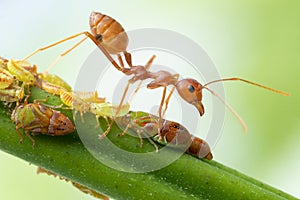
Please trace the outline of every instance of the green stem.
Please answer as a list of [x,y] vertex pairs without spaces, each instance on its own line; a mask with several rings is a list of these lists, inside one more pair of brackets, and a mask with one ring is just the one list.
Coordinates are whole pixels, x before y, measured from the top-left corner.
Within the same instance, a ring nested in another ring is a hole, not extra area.
[[[145,173],[126,173],[110,168],[103,164],[93,157],[83,144],[76,133],[60,137],[51,137],[43,135],[35,136],[36,144],[35,150],[32,147],[31,141],[25,137],[23,144],[19,144],[19,137],[15,130],[15,126],[6,113],[7,111],[2,105],[0,108],[0,148],[4,151],[27,161],[35,165],[42,167],[68,179],[79,183],[101,193],[103,193],[115,199],[230,199],[297,199],[293,197],[267,185],[244,175],[234,170],[220,164],[214,161],[201,160],[186,154],[182,156],[170,165],[157,171]],[[125,150],[136,152],[147,151],[153,151],[153,146],[145,142],[144,148],[140,148],[138,139],[127,135],[120,137],[115,137],[120,131],[115,125],[109,134],[109,138],[117,145],[121,147]],[[44,99],[47,94],[41,90],[33,88],[31,99]],[[58,105],[60,104],[60,98],[51,96],[48,102]],[[71,110],[63,110],[67,115],[71,116]],[[114,162],[113,158],[107,157],[107,161]]]

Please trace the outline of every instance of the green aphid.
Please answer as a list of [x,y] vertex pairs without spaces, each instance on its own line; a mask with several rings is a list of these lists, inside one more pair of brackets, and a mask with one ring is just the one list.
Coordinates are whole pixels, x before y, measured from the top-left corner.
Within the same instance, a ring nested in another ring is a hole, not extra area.
[[8,71],[14,76],[15,76],[18,81],[23,82],[24,85],[32,85],[35,83],[36,79],[35,75],[30,71],[24,68],[23,66],[29,66],[31,65],[27,62],[23,61],[16,61],[12,59],[8,61],[7,66]]
[[28,104],[23,104],[15,108],[11,116],[12,121],[16,122],[16,130],[20,137],[20,142],[24,141],[23,140],[23,136],[19,129],[23,128],[27,137],[33,142],[33,148],[35,144],[35,141],[29,134],[30,131],[33,135],[42,134],[54,136],[59,136],[68,134],[74,132],[75,128],[73,124],[68,117],[58,111],[52,109],[40,104],[36,103],[30,103]]
[[48,82],[46,83],[52,84],[58,87],[60,87],[64,89],[69,92],[73,90],[72,89],[71,86],[62,79],[59,76],[47,73],[40,73],[39,75],[38,73],[38,78],[42,80]]
[[23,99],[25,95],[24,90],[24,88],[17,86],[15,86],[11,88],[1,89],[0,90],[0,100],[3,102],[10,103],[14,102],[18,102],[22,100]]

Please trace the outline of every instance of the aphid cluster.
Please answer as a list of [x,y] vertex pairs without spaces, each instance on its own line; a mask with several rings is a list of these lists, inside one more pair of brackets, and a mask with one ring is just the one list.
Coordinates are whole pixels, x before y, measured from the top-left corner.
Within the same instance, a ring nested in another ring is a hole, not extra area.
[[[71,87],[58,76],[47,73],[37,73],[37,67],[24,61],[7,60],[1,57],[0,88],[0,98],[2,102],[6,104],[10,103],[15,103],[14,109],[12,109],[11,120],[16,123],[16,129],[20,137],[20,142],[23,142],[23,136],[19,129],[24,129],[26,135],[32,142],[35,146],[35,140],[30,136],[29,131],[32,135],[41,134],[56,136],[65,135],[74,132],[75,128],[73,122],[66,116],[53,108],[75,109],[75,118],[76,112],[80,112],[81,116],[84,112],[89,112],[95,114],[97,121],[99,117],[109,118],[114,116],[118,107],[106,102],[105,103],[105,98],[100,98],[97,92],[72,92]],[[61,101],[65,105],[55,106],[46,105],[42,102],[46,100],[34,101],[32,104],[27,102],[30,95],[30,89],[31,85],[37,87],[51,94],[60,96]],[[118,115],[119,116],[126,114],[129,109],[129,104],[127,104],[122,106]]]
[[[32,142],[35,146],[35,140],[30,136],[29,132],[34,135],[39,134],[44,134],[54,136],[65,135],[74,132],[75,128],[70,119],[65,115],[44,105],[37,101],[30,103],[27,102],[30,95],[30,87],[35,86],[53,94],[57,94],[57,91],[68,90],[70,87],[58,77],[51,75],[52,79],[45,79],[49,76],[42,74],[38,74],[36,66],[24,61],[7,60],[1,57],[0,88],[0,99],[5,104],[9,104],[9,107],[12,109],[11,120],[16,123],[16,130],[20,137],[20,142],[23,142],[23,134],[19,131],[20,128],[24,129],[26,135]],[[13,104],[15,108],[11,108]]]

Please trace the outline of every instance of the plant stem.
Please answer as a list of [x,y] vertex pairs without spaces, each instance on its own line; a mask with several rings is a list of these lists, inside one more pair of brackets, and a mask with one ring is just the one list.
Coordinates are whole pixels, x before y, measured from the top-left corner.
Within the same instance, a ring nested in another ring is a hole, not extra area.
[[[234,170],[214,161],[201,160],[186,154],[168,166],[156,171],[145,173],[128,173],[119,171],[108,167],[100,162],[92,156],[82,143],[76,132],[67,136],[57,137],[52,137],[43,135],[35,136],[36,146],[33,150],[31,141],[27,138],[24,138],[23,144],[19,144],[19,136],[15,130],[15,126],[6,113],[7,111],[2,105],[0,108],[0,149],[27,161],[33,164],[44,168],[68,179],[90,188],[98,192],[103,193],[115,199],[205,199],[297,199],[289,195],[258,181],[248,177]],[[122,131],[114,125],[108,137],[117,145],[125,150],[136,152],[147,151],[153,151],[154,147],[145,140],[145,144],[143,148],[139,147],[139,139],[126,135],[122,137],[115,136]],[[45,98],[48,94],[41,90],[32,87],[31,100]],[[60,105],[59,97],[51,96],[48,101],[49,104]],[[61,111],[72,117],[71,110],[63,110]],[[114,158],[107,157],[109,162]]]

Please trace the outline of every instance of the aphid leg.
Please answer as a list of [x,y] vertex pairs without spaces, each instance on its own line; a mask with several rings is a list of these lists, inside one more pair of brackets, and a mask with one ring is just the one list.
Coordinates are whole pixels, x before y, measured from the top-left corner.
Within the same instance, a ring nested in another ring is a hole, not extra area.
[[103,116],[95,115],[96,125],[95,124],[94,128],[98,128],[100,126],[99,119],[101,117],[103,117],[109,127],[109,122],[107,117],[105,116]]
[[128,130],[131,126],[130,124],[127,124],[125,128],[122,132],[123,133],[118,134],[119,137],[120,135],[120,137],[125,135]]
[[35,146],[35,141],[30,135],[28,132],[29,131],[25,131],[26,136],[32,141],[32,146],[33,150]]
[[113,118],[112,121],[109,125],[105,132],[101,135],[100,133],[98,136],[98,138],[101,139],[105,138],[110,131],[113,125],[113,124],[115,121]]
[[[83,114],[84,114],[81,110],[80,112],[81,122],[84,123],[85,122]],[[75,120],[75,119],[74,118],[74,120]]]
[[[24,101],[25,106],[27,103],[28,105],[28,100],[30,96],[31,95],[26,95]],[[19,102],[16,103],[19,104]]]
[[46,98],[44,99],[35,99],[34,102],[35,103],[39,104],[37,103],[43,103],[47,102],[50,97],[51,96],[46,96]]
[[[86,122],[84,120],[83,112],[79,111],[75,109],[74,108],[73,119],[75,121],[76,121],[76,117],[78,112],[80,112],[81,123],[82,123]],[[64,107],[61,109],[72,109],[73,111],[73,108],[69,107]],[[62,103],[61,105],[63,105]]]
[[[148,141],[154,146],[156,153],[158,153],[158,149],[159,150],[157,145],[155,143],[151,138],[149,134],[146,134],[148,133],[142,130],[140,131],[140,135],[138,131],[137,132],[141,140],[143,141],[143,139],[141,135],[142,134],[144,134]],[[144,143],[141,143],[141,148],[143,144]]]
[[140,148],[144,147],[143,146],[143,140],[142,135],[143,131],[141,130],[137,130],[137,133],[140,140]]
[[[23,59],[24,62],[34,55],[39,52],[43,51],[47,49],[55,46],[64,42],[72,39],[82,35],[86,35],[86,37],[90,38],[102,52],[107,58],[115,67],[116,68],[120,71],[124,71],[124,68],[120,67],[117,63],[111,56],[107,51],[103,45],[90,33],[86,31],[82,32],[81,32],[68,37],[64,39],[49,45],[38,49],[33,52]],[[78,46],[79,44],[72,49],[70,50],[72,50]],[[70,52],[69,50],[68,54]]]
[[[116,112],[115,116],[118,116],[119,112],[120,113],[125,97],[130,85],[130,82],[128,82],[124,91],[119,105]],[[102,135],[98,135],[99,139],[103,139],[109,132],[110,131],[112,126],[115,121],[115,119],[113,118],[107,129]]]
[[16,130],[20,138],[19,142],[22,143],[23,141],[23,136],[19,129],[20,127],[21,129],[21,124],[20,123],[16,125]]
[[[109,122],[108,117],[106,116],[102,116],[105,120],[108,126]],[[99,116],[98,117],[99,119]]]
[[158,147],[153,140],[149,137],[147,137],[148,140],[154,147],[157,154],[159,150]]

